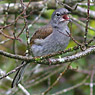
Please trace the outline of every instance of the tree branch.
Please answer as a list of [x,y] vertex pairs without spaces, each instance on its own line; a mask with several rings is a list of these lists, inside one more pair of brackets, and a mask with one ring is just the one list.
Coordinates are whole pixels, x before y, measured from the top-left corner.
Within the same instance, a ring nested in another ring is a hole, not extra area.
[[[20,13],[22,12],[21,4],[19,3],[10,3],[10,5],[7,3],[3,4],[0,4],[0,14],[2,14],[7,11],[9,14]],[[40,1],[36,2],[31,2],[27,9],[28,12],[31,11],[35,12],[33,11],[39,11],[43,9],[45,2],[43,1]],[[86,18],[87,14],[87,9],[85,8],[81,8],[83,7],[78,6],[75,11],[72,11],[73,14],[79,15],[83,17],[85,16]],[[56,3],[55,0],[51,0],[47,5],[48,8],[51,9],[49,8],[55,9],[56,7]],[[64,4],[68,4],[66,5],[72,4],[73,6],[79,2],[85,1],[83,0],[75,0],[77,1],[74,0],[74,3],[68,2],[66,1],[68,0],[64,0]],[[90,18],[95,19],[95,11],[89,10],[89,14]],[[24,4],[26,7],[28,3],[24,2]],[[10,7],[8,8],[10,9],[6,10],[8,6]],[[63,6],[67,8],[69,7]],[[51,6],[54,5],[55,5],[55,6]]]
[[[95,53],[95,46],[94,46],[92,47],[91,47],[85,50],[78,53],[74,54],[70,56],[68,56],[61,58],[54,59],[52,58],[48,59],[51,61],[51,65],[62,64],[64,63],[73,61],[81,58],[88,55],[89,54],[93,53],[94,51]],[[2,50],[0,50],[0,55],[1,55],[11,58],[25,61],[34,62],[38,64],[50,65],[49,64],[49,63],[47,59],[45,58],[48,58],[49,55],[38,57],[28,57],[19,55],[15,55],[4,51]]]

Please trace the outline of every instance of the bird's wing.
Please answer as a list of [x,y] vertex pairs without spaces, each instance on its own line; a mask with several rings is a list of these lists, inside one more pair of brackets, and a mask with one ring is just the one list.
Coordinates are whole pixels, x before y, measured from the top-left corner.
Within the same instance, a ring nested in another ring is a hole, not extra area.
[[53,29],[51,25],[49,24],[40,28],[36,31],[35,32],[32,36],[30,42],[31,46],[35,43],[35,41],[34,43],[35,39],[44,39],[48,36],[53,32]]

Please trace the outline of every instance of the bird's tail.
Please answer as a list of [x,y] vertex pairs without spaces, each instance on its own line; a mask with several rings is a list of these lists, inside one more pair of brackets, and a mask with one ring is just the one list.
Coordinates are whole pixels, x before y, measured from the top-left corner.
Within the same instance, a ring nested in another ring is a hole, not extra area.
[[[27,66],[27,65],[26,63],[23,67],[19,68],[12,82],[11,88],[12,87],[13,89],[13,87],[18,85],[21,80],[24,73],[25,69]],[[24,61],[21,63],[24,64],[26,62]]]

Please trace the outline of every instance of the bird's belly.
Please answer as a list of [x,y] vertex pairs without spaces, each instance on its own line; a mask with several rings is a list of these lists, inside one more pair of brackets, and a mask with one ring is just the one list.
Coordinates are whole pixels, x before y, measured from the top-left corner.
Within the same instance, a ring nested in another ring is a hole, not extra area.
[[57,38],[50,39],[45,41],[42,45],[32,45],[32,47],[31,48],[34,56],[42,56],[52,53],[60,51],[65,49],[67,46],[69,42],[69,38],[67,37],[62,37],[61,39]]

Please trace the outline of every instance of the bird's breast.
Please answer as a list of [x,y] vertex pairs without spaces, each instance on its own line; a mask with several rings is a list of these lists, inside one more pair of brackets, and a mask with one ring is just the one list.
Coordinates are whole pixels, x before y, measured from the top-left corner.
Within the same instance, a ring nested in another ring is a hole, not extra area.
[[63,50],[66,48],[69,42],[70,37],[66,35],[67,33],[63,31],[60,32],[56,31],[54,32],[46,38],[44,39],[42,44],[40,45],[35,45],[35,43],[32,47],[32,49],[34,56],[41,56],[56,52]]

